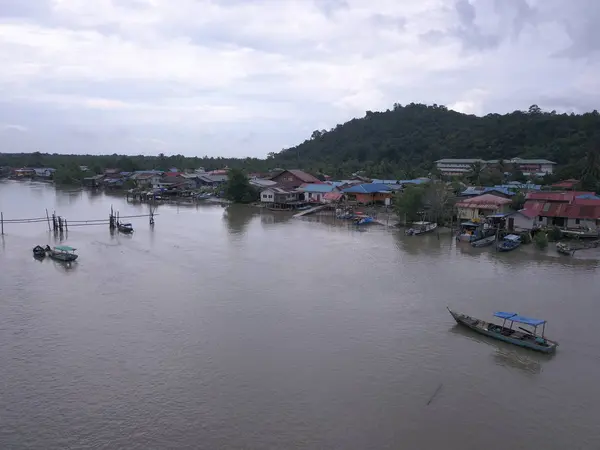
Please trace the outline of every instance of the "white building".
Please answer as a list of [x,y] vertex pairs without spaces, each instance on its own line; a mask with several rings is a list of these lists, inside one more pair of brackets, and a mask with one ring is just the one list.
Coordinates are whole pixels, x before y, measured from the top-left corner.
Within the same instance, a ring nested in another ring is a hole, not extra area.
[[[442,174],[454,176],[463,175],[469,172],[473,164],[478,163],[483,167],[492,166],[499,164],[500,160],[466,159],[442,159],[435,162],[438,169]],[[557,163],[544,159],[531,159],[513,158],[502,161],[505,165],[509,165],[521,171],[525,176],[542,176],[553,173],[554,167]]]
[[486,161],[482,159],[441,159],[436,162],[437,169],[444,175],[456,176],[463,175],[467,173],[471,170],[472,165],[479,162],[482,166],[486,166]]

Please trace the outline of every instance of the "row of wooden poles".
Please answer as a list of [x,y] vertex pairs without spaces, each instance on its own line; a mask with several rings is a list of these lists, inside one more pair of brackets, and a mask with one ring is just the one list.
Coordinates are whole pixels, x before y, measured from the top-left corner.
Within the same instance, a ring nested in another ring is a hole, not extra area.
[[54,211],[51,217],[46,208],[46,217],[42,217],[21,219],[5,219],[2,211],[0,214],[0,235],[4,235],[4,224],[18,224],[39,223],[46,222],[48,226],[49,231],[60,232],[64,232],[68,231],[68,227],[99,225],[108,225],[112,229],[116,228],[120,219],[129,219],[134,218],[149,217],[149,222],[152,227],[154,224],[154,216],[157,215],[152,208],[149,214],[122,216],[119,217],[119,213],[115,213],[111,205],[109,219],[96,219],[71,221],[67,222],[65,218],[61,216],[57,216]]

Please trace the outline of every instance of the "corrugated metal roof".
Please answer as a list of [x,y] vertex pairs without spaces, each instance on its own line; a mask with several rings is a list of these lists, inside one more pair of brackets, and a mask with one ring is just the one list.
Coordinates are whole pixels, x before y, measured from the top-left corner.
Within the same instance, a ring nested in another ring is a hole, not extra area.
[[511,200],[500,197],[490,194],[485,194],[478,196],[464,200],[456,204],[456,205],[460,207],[473,208],[481,207],[482,208],[490,207],[494,207],[493,208],[511,203]]
[[304,184],[298,189],[305,192],[320,193],[326,193],[331,192],[338,189],[336,187],[330,184],[314,184],[310,183],[312,184]]
[[574,204],[551,202],[546,202],[526,201],[524,210],[521,211],[530,217],[540,216],[545,217],[560,217],[576,219],[600,219],[600,201],[595,201],[594,204]]
[[385,184],[379,184],[367,183],[353,186],[344,190],[343,192],[348,193],[371,194],[380,193],[378,192],[387,193],[391,193],[391,189]]

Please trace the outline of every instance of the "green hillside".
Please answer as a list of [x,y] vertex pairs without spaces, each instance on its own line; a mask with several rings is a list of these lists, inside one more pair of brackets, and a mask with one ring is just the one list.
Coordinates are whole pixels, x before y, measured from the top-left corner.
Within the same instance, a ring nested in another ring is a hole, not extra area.
[[545,112],[535,105],[531,106],[528,111],[517,111],[507,114],[489,114],[483,117],[464,114],[449,110],[445,106],[414,104],[403,106],[396,104],[393,109],[382,112],[367,112],[364,117],[351,120],[328,131],[315,131],[309,139],[299,145],[271,156],[276,164],[286,167],[298,166],[311,170],[340,176],[359,170],[364,170],[372,176],[410,176],[429,171],[435,160],[443,158],[463,158],[508,159],[515,157],[530,158],[545,158],[557,162],[567,174],[580,172],[586,153],[594,148],[600,148],[600,114],[596,111],[580,115]]

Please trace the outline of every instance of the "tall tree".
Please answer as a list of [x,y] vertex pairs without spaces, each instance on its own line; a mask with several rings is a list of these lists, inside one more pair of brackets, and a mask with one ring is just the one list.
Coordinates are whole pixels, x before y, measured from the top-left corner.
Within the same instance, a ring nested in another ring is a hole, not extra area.
[[228,174],[228,181],[225,187],[225,195],[227,199],[237,203],[249,203],[258,200],[258,193],[250,184],[248,178],[244,172],[238,169],[231,169]]
[[483,165],[478,161],[471,165],[470,169],[467,175],[468,180],[472,183],[476,185],[481,185],[481,181],[483,170]]
[[421,186],[407,186],[404,192],[396,194],[394,201],[394,208],[396,213],[400,219],[407,223],[415,221],[419,218],[419,213],[424,209],[425,189]]
[[585,165],[581,174],[581,183],[582,189],[597,192],[600,180],[600,156],[596,147],[588,150],[585,161]]

